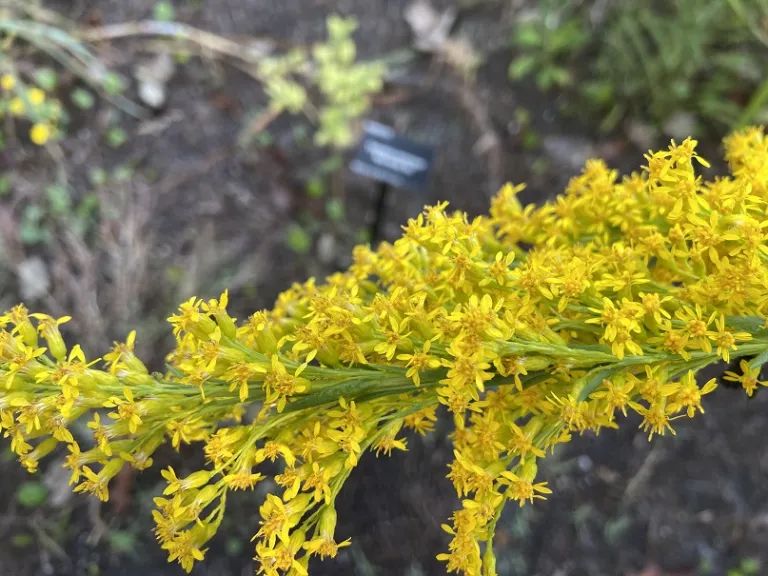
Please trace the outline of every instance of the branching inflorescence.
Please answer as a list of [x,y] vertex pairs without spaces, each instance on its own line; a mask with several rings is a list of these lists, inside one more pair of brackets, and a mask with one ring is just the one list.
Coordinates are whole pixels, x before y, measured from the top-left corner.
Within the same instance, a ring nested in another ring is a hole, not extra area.
[[[406,449],[406,430],[429,434],[442,405],[453,418],[454,459],[447,474],[463,503],[444,527],[452,539],[442,559],[451,573],[495,575],[492,534],[504,506],[510,500],[522,505],[551,492],[537,477],[537,461],[573,434],[616,427],[628,410],[637,412],[648,435],[671,433],[673,420],[702,412],[701,397],[716,388],[715,380],[698,384],[695,373],[714,362],[739,360],[740,370],[725,373],[751,396],[759,385],[759,369],[768,359],[768,269],[767,261],[768,143],[761,128],[737,132],[725,141],[731,175],[704,182],[695,171],[708,164],[696,154],[693,139],[647,155],[643,171],[621,179],[601,161],[590,161],[562,195],[540,207],[521,206],[516,196],[521,187],[508,185],[494,198],[489,216],[472,219],[438,204],[409,222],[402,238],[375,251],[363,246],[355,249],[353,266],[318,285],[312,280],[283,292],[272,310],[257,312],[239,324],[227,314],[227,293],[216,300],[189,299],[170,320],[177,340],[166,374],[151,374],[133,352],[134,333],[104,356],[101,369],[76,346],[68,350],[58,330],[62,321],[17,306],[3,316],[0,337],[0,426],[28,471],[62,443],[69,449],[66,464],[77,490],[107,500],[109,482],[126,463],[140,471],[152,466],[152,455],[161,444],[202,443],[207,466],[180,479],[171,467],[161,472],[167,483],[164,496],[156,499],[156,536],[165,550],[187,570],[205,557],[206,545],[222,521],[229,492],[251,489],[265,477],[265,460],[280,462],[276,493],[267,495],[254,528],[259,574],[306,574],[310,557],[331,558],[349,541],[337,541],[334,501],[365,450],[385,454]],[[70,432],[73,421],[87,418],[95,447],[83,450]]]

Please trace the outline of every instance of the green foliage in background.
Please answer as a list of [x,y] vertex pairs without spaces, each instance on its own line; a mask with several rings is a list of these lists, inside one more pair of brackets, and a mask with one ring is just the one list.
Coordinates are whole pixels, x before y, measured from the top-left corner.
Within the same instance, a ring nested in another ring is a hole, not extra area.
[[538,87],[543,90],[565,87],[572,85],[572,75],[568,65],[569,59],[583,47],[587,40],[586,29],[569,8],[560,6],[558,2],[547,1],[541,4],[539,13],[517,25],[514,31],[513,40],[520,53],[509,65],[509,74],[512,79],[520,79],[530,74],[534,75]]
[[[347,147],[354,143],[353,123],[369,110],[371,96],[382,89],[385,66],[379,62],[356,62],[356,46],[351,35],[357,27],[356,21],[333,15],[327,21],[328,37],[327,41],[314,46],[310,54],[301,49],[294,49],[283,55],[264,59],[259,66],[259,76],[263,79],[271,110],[276,113],[286,111],[292,114],[306,113],[311,117],[317,117],[318,128],[315,134],[315,143],[320,146]],[[309,93],[319,92],[318,102],[313,102]]]
[[632,117],[660,126],[679,113],[693,114],[694,121],[721,132],[753,122],[764,121],[768,116],[768,18],[768,0],[674,0],[649,2],[583,2],[567,13],[561,3],[543,2],[536,17],[516,24],[513,36],[519,53],[510,66],[510,78],[517,79],[533,73],[540,89],[572,87],[578,97],[578,101],[601,119],[601,129],[612,130],[623,118]]

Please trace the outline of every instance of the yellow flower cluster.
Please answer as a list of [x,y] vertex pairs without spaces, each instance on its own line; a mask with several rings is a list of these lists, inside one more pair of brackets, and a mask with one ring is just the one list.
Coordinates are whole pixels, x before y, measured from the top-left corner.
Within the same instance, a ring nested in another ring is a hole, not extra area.
[[29,119],[32,123],[29,133],[30,140],[40,146],[45,145],[54,134],[56,125],[61,115],[61,104],[56,100],[47,100],[45,91],[37,87],[29,86],[23,82],[13,73],[8,72],[0,75],[0,118],[7,111],[11,116]]
[[[672,431],[672,420],[702,412],[701,398],[716,387],[714,380],[699,385],[695,373],[706,366],[739,358],[741,369],[725,374],[751,395],[760,384],[759,369],[768,359],[768,246],[768,142],[762,129],[752,128],[732,135],[725,143],[731,175],[706,181],[695,173],[700,164],[693,139],[647,155],[643,172],[621,179],[601,161],[590,161],[562,195],[541,207],[521,206],[516,196],[522,187],[506,186],[493,201],[490,216],[473,219],[437,204],[409,222],[396,243],[355,249],[353,266],[319,284],[312,280],[283,292],[272,310],[259,311],[238,324],[227,312],[227,293],[214,300],[189,299],[170,320],[177,340],[166,374],[151,374],[134,353],[134,333],[104,356],[105,369],[97,369],[77,346],[66,349],[56,320],[15,306],[0,322],[0,426],[25,467],[31,471],[62,442],[70,451],[66,464],[77,490],[107,499],[109,482],[126,463],[141,471],[151,466],[153,453],[162,444],[202,443],[208,466],[182,478],[171,468],[161,471],[168,484],[154,511],[157,537],[164,549],[187,570],[205,557],[206,546],[223,519],[228,492],[253,489],[271,468],[260,464],[278,461],[277,488],[262,504],[254,545],[260,575],[307,575],[310,557],[333,558],[346,542],[337,539],[335,499],[365,451],[388,454],[407,448],[405,432],[430,433],[440,408],[451,413],[455,456],[447,475],[463,502],[444,527],[452,539],[442,559],[451,573],[494,576],[493,530],[507,501],[524,504],[551,492],[537,477],[537,461],[572,434],[617,427],[621,415],[637,411],[650,437]],[[69,430],[76,419],[88,418],[94,446],[84,450]]]

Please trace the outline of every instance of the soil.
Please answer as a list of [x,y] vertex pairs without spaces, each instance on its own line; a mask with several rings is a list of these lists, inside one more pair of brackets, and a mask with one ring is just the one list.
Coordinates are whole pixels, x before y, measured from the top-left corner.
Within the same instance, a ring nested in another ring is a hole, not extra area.
[[[324,201],[307,197],[305,183],[329,155],[312,147],[301,134],[311,127],[298,120],[280,120],[270,125],[271,143],[233,148],[244,122],[267,103],[256,82],[239,70],[194,60],[180,67],[170,84],[168,104],[150,121],[118,118],[131,139],[116,151],[102,143],[110,106],[102,105],[97,113],[74,116],[63,148],[74,189],[86,189],[89,169],[134,165],[134,183],[122,192],[150,207],[138,230],[144,265],[131,310],[121,312],[113,303],[114,280],[96,276],[92,283],[97,312],[74,325],[70,336],[81,341],[92,333],[91,353],[104,353],[97,344],[137,326],[145,355],[159,368],[170,343],[159,321],[188,294],[213,295],[228,285],[238,316],[270,305],[281,290],[309,276],[323,276],[347,265],[352,245],[373,219],[375,185],[342,169],[328,181],[329,195],[343,203],[346,218],[336,223],[324,218]],[[545,502],[506,511],[498,526],[498,575],[643,575],[725,574],[747,557],[768,565],[768,448],[767,392],[750,399],[724,391],[705,403],[706,417],[677,422],[677,435],[648,442],[633,420],[616,431],[575,439],[541,466],[555,493]],[[467,81],[427,56],[419,57],[388,88],[368,117],[386,123],[411,139],[434,146],[437,156],[429,189],[421,194],[393,190],[384,211],[383,237],[394,240],[405,222],[425,205],[444,200],[472,215],[486,213],[492,193],[503,181],[528,182],[525,201],[541,201],[559,192],[588,156],[599,155],[624,172],[641,165],[641,153],[621,135],[596,136],[586,118],[567,118],[558,112],[562,97],[541,94],[528,83],[510,84],[505,72],[512,53],[506,47],[512,3],[488,0],[462,10],[455,32],[465,35],[484,58],[474,78]],[[162,490],[158,467],[192,468],[201,458],[195,450],[159,452],[154,470],[126,481],[123,499],[100,506],[69,493],[54,461],[41,470],[41,479],[53,486],[47,504],[27,509],[20,505],[15,493],[30,479],[10,457],[0,462],[0,575],[175,575],[183,572],[166,558],[151,536],[152,497]],[[355,536],[336,560],[311,566],[312,575],[440,575],[445,569],[434,557],[447,546],[448,536],[439,528],[458,503],[445,474],[453,451],[445,436],[449,423],[440,420],[438,432],[427,438],[409,437],[409,452],[389,458],[365,457],[338,500],[340,537]],[[409,47],[412,37],[402,14],[407,1],[357,2],[350,0],[190,0],[176,3],[177,19],[221,35],[268,36],[287,46],[323,39],[327,14],[336,12],[359,19],[358,46],[361,57],[373,57]],[[254,573],[250,537],[257,529],[257,507],[268,485],[231,500],[225,521],[195,575],[236,576]],[[149,17],[154,0],[62,0],[45,4],[86,23],[116,23]],[[41,156],[7,153],[0,159],[31,191],[55,171]],[[56,270],[57,256],[38,250],[51,268],[54,287],[38,308],[84,307]],[[140,57],[135,40],[105,45],[103,55],[127,74]],[[298,221],[314,234],[308,254],[295,253],[285,244],[289,228]],[[515,118],[520,107],[529,110],[537,145],[529,147]],[[477,144],[490,131],[499,143],[483,155]],[[18,299],[18,287],[4,278],[4,303]],[[76,268],[75,287],[86,281],[87,269]],[[96,271],[108,253],[95,256]],[[433,4],[440,9],[454,3],[445,0]]]

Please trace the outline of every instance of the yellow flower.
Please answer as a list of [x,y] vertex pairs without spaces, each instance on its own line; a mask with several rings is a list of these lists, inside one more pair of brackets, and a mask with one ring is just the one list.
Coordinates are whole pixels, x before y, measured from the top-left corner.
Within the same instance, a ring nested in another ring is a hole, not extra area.
[[184,570],[189,573],[193,568],[195,561],[203,561],[207,550],[200,548],[200,543],[196,541],[195,533],[199,531],[193,529],[180,532],[174,536],[170,541],[163,544],[163,548],[167,550],[169,554],[168,562],[177,560]]
[[656,401],[648,407],[633,403],[631,405],[634,410],[643,417],[641,428],[645,431],[649,432],[649,440],[652,438],[653,434],[664,435],[666,430],[669,430],[674,436],[676,433],[670,424],[670,415],[677,411],[673,405],[667,406],[665,399],[661,399]]
[[279,498],[269,493],[261,506],[259,512],[261,519],[260,523],[261,527],[257,533],[257,537],[263,537],[272,548],[278,539],[284,543],[288,543],[290,530],[297,525],[311,502],[311,495],[301,494],[285,503]]
[[717,331],[708,332],[708,337],[717,345],[717,354],[726,362],[730,362],[730,350],[737,350],[737,342],[742,341],[747,341],[752,339],[752,334],[745,332],[733,332],[727,329],[725,325],[725,318],[722,314],[715,321]]
[[39,88],[34,87],[30,89],[28,93],[28,98],[31,104],[35,106],[39,106],[45,101],[46,97],[45,92]]
[[117,408],[117,412],[111,412],[108,414],[110,418],[126,422],[131,433],[136,434],[143,422],[141,417],[144,412],[143,407],[135,402],[132,390],[127,387],[123,387],[123,395],[125,399],[115,396],[110,397],[102,406],[109,408]]
[[730,371],[725,371],[724,380],[740,383],[748,396],[752,397],[758,386],[768,386],[768,382],[758,380],[761,368],[760,366],[752,368],[747,360],[741,360],[739,365],[742,373],[740,374]]
[[17,84],[16,77],[8,73],[4,73],[0,78],[0,87],[4,90],[9,91],[13,89]]
[[715,390],[717,386],[715,378],[711,379],[704,385],[700,389],[696,383],[694,371],[689,370],[685,376],[681,379],[680,388],[673,398],[673,402],[669,407],[670,412],[680,409],[686,409],[688,417],[693,417],[697,410],[702,413],[704,412],[701,403],[701,397]]
[[325,506],[318,522],[319,532],[319,536],[311,541],[305,543],[303,547],[311,554],[317,554],[321,559],[326,557],[335,558],[339,548],[348,546],[352,543],[350,539],[337,543],[334,538],[337,520],[336,510],[331,506]]
[[627,407],[631,400],[631,394],[635,384],[631,381],[627,381],[622,375],[617,375],[608,380],[603,381],[604,388],[591,394],[590,398],[604,400],[610,408],[610,416],[613,417],[613,412],[617,409],[621,411],[624,416],[627,416]]
[[35,123],[30,130],[30,138],[32,142],[40,146],[42,146],[47,143],[52,133],[51,127],[47,124],[43,123]]
[[10,113],[16,116],[20,116],[24,114],[26,110],[26,107],[23,100],[19,97],[15,97],[11,99],[8,105],[8,109]]
[[499,483],[508,486],[507,497],[518,502],[521,507],[527,501],[532,503],[536,499],[542,499],[546,498],[541,494],[552,494],[551,490],[546,486],[546,482],[533,483],[536,473],[535,459],[531,459],[523,465],[519,475],[509,471],[503,471]]

